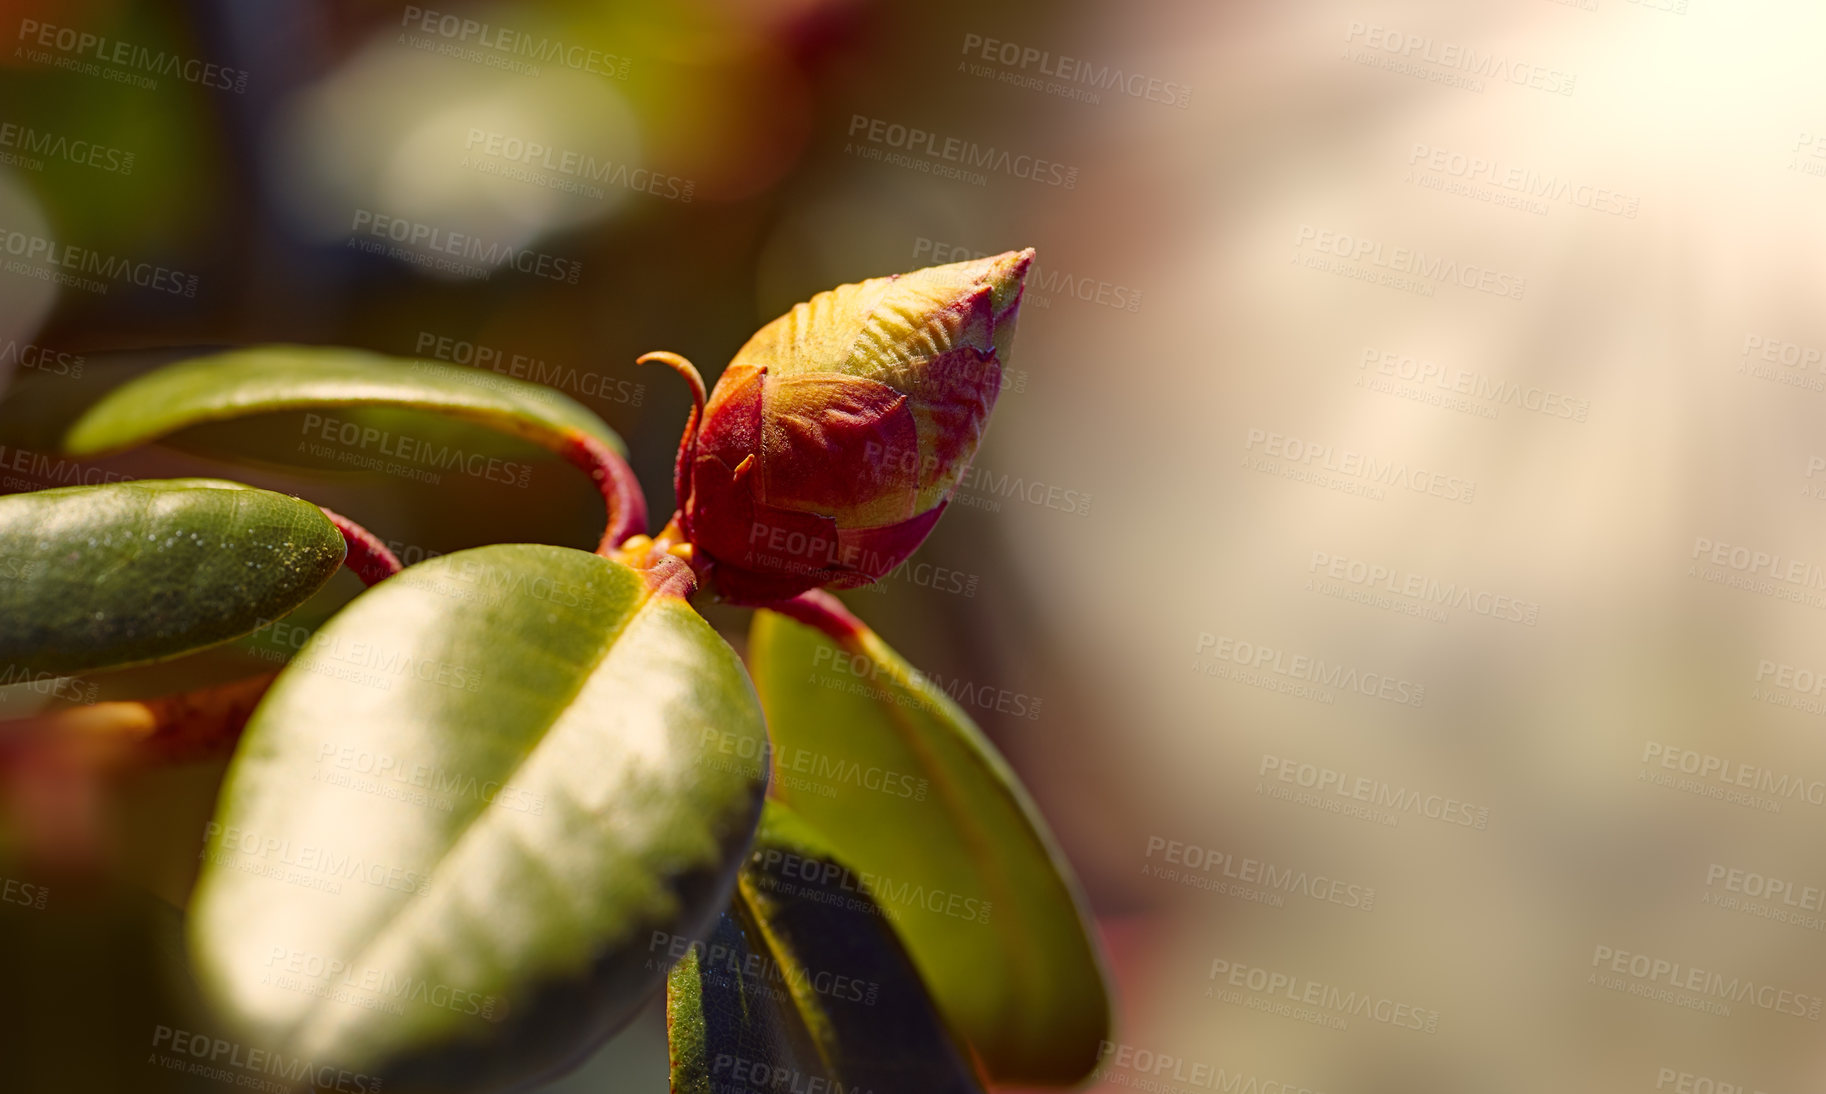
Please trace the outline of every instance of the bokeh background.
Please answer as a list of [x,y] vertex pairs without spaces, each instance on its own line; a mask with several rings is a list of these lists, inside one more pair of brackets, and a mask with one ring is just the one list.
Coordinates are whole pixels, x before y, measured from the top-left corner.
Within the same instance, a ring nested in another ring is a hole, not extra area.
[[[1121,1007],[1100,1089],[1253,1092],[1797,1092],[1826,1090],[1819,997],[1826,994],[1826,542],[1826,327],[1817,304],[1826,264],[1826,11],[1772,0],[1513,0],[1265,3],[789,0],[473,4],[6,1],[0,11],[0,488],[36,489],[62,472],[41,450],[59,414],[149,363],[195,347],[279,341],[352,345],[547,380],[602,414],[627,440],[656,512],[670,509],[670,457],[689,402],[679,382],[632,359],[665,347],[715,375],[754,327],[832,284],[1029,245],[1039,248],[1008,381],[974,476],[907,574],[848,600],[916,663],[985,697],[972,711],[1028,781],[1079,871],[1112,958]],[[219,764],[90,783],[45,777],[9,784],[0,849],[52,895],[45,909],[0,903],[0,944],[19,984],[0,1041],[57,1045],[0,1086],[83,1090],[96,1058],[149,1027],[136,986],[162,977],[160,940],[189,883]],[[134,474],[222,473],[230,450],[258,458],[237,477],[323,499],[416,558],[500,539],[591,545],[601,514],[571,469],[505,444],[528,484],[388,478],[306,450],[295,419],[190,433],[133,462]],[[652,1013],[556,1090],[654,1090],[664,1083],[663,1026]],[[81,34],[184,58],[178,75],[100,59]],[[82,247],[107,274],[59,284],[31,249]],[[519,266],[440,259],[452,233],[534,256]],[[566,42],[568,63],[537,63],[478,39],[507,32]],[[98,695],[140,694],[173,678],[121,672],[83,682]],[[13,687],[0,714],[68,700]],[[200,681],[245,667],[203,657],[177,670]],[[317,611],[356,589],[340,577]]]

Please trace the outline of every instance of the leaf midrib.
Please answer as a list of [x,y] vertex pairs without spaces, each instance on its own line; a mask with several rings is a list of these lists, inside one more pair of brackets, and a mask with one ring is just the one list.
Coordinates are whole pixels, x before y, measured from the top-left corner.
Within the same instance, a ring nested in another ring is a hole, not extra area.
[[[548,738],[552,728],[562,720],[635,620],[653,604],[656,593],[642,580],[639,599],[605,638],[588,668],[577,675],[577,685],[564,700],[553,708],[554,712],[544,728],[514,762],[501,782],[508,786]],[[424,889],[410,900],[396,904],[362,945],[348,967],[357,969],[365,967],[362,963],[389,935],[390,930],[400,921],[400,911],[411,908],[415,903],[429,903],[436,899],[444,873],[444,866],[455,857],[458,850],[479,828],[479,822],[493,804],[485,802],[462,823],[455,837],[446,844],[428,873]],[[328,1008],[323,1005],[312,1005],[287,1029],[286,1040],[294,1039],[301,1031],[314,1030],[319,1017]]]

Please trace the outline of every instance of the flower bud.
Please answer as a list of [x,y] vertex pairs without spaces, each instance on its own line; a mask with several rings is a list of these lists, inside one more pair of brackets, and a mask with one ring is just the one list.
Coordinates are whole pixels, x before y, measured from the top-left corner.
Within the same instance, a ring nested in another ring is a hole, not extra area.
[[682,523],[701,573],[727,598],[750,602],[784,599],[818,586],[852,587],[878,580],[911,555],[934,526],[976,451],[996,398],[1033,249],[841,286],[819,294],[760,329],[736,355],[712,392],[695,436],[687,436],[676,471]]

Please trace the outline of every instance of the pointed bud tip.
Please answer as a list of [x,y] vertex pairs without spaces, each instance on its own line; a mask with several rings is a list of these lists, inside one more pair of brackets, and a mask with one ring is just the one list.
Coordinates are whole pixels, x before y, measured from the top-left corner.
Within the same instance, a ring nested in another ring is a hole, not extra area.
[[1000,254],[935,268],[949,271],[973,284],[987,287],[991,293],[993,313],[1000,316],[1019,301],[1024,281],[1036,255],[1035,248],[1029,247],[1024,249],[1007,251]]
[[967,263],[962,264],[979,278],[997,287],[1018,285],[1025,277],[1036,255],[1035,249],[1030,247],[1020,250],[1012,250]]

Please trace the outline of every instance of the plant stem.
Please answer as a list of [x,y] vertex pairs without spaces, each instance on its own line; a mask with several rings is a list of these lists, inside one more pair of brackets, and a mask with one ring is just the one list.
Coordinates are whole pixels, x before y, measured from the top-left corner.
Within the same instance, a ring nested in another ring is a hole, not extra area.
[[675,514],[656,538],[641,534],[630,537],[605,556],[643,573],[655,593],[664,593],[688,600],[696,592],[698,585],[697,574],[692,566],[693,548],[682,536],[679,514]]
[[756,608],[773,611],[819,630],[847,649],[856,649],[861,637],[868,633],[868,627],[831,593],[821,589],[813,589],[787,600],[750,605]]
[[150,699],[94,703],[0,723],[0,767],[13,766],[46,750],[86,761],[87,766],[101,768],[151,762],[185,762],[225,752],[235,741],[277,673],[268,673],[220,685]]
[[645,531],[648,518],[646,502],[638,480],[631,468],[619,453],[594,437],[579,433],[568,436],[559,451],[564,458],[590,475],[604,498],[607,511],[606,528],[595,553],[607,557],[626,540]]
[[402,565],[385,544],[361,526],[348,518],[320,506],[321,510],[332,522],[344,538],[347,548],[344,565],[367,585],[371,586],[401,571]]

